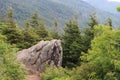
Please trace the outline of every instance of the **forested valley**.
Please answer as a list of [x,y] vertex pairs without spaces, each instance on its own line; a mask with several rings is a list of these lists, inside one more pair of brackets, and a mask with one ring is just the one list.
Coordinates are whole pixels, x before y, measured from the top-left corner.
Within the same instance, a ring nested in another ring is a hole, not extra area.
[[[67,21],[64,25],[64,32],[59,32],[59,28],[57,19],[53,20],[53,24],[52,29],[47,29],[46,25],[44,22],[44,18],[40,20],[37,11],[31,16],[29,20],[26,19],[26,20],[23,27],[20,27],[16,21],[14,19],[14,12],[12,8],[11,8],[6,11],[7,17],[8,18],[1,17],[0,20],[0,80],[24,80],[27,73],[23,68],[21,68],[20,63],[16,62],[16,52],[23,49],[26,49],[38,43],[39,41],[44,40],[60,39],[62,41],[63,53],[63,59],[62,66],[58,68],[53,68],[47,67],[45,71],[41,74],[40,73],[41,80],[120,80],[120,29],[119,27],[115,29],[112,24],[112,19],[108,17],[108,20],[102,24],[101,25],[97,19],[95,14],[91,14],[89,17],[90,19],[86,26],[85,27],[81,29],[77,20],[76,16],[72,19]],[[120,9],[118,6],[118,11],[120,11]]]

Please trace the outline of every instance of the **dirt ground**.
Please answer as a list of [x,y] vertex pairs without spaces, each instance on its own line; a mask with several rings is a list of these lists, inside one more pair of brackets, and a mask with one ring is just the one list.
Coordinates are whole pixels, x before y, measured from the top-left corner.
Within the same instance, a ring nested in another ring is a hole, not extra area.
[[40,80],[40,76],[39,76],[35,74],[30,74],[32,75],[27,75],[26,80]]

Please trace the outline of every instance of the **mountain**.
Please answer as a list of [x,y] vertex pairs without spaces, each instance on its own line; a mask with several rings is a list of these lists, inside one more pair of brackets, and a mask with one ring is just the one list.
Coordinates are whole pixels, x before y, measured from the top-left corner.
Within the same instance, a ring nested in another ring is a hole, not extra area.
[[119,18],[120,20],[120,16],[118,16],[114,14],[104,11],[103,11],[92,6],[86,2],[81,0],[23,0],[25,1],[21,0],[0,0],[0,14],[4,15],[5,17],[6,10],[10,7],[12,7],[14,11],[15,16],[14,17],[19,23],[23,25],[23,23],[25,20],[30,18],[30,17],[36,10],[37,9],[40,15],[40,19],[44,18],[46,24],[50,29],[53,25],[53,22],[55,18],[56,18],[59,23],[60,32],[61,31],[62,31],[64,26],[63,24],[65,23],[75,15],[77,15],[79,22],[79,23],[81,27],[85,27],[87,22],[89,21],[89,15],[95,13],[96,13],[97,17],[100,23],[105,22],[108,17],[112,18],[113,22],[113,25],[116,27],[120,23]]
[[117,10],[116,9],[117,6],[120,6],[120,1],[118,2],[119,1],[109,0],[83,0],[95,7],[108,12],[116,14],[117,13],[118,14]]

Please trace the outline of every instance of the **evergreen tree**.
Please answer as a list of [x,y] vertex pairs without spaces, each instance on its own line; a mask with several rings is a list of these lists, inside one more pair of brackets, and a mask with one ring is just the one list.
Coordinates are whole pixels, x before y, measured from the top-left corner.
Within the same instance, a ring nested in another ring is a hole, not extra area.
[[64,32],[65,30],[65,34],[63,36],[63,54],[64,52],[63,59],[63,67],[65,67],[65,66],[70,68],[80,65],[80,58],[79,57],[81,56],[81,52],[82,48],[81,50],[81,44],[82,40],[81,39],[81,35],[77,21],[76,20],[74,21],[69,21],[69,23],[67,23]]
[[24,41],[22,47],[23,48],[28,48],[35,44],[36,44],[39,39],[39,36],[35,33],[35,29],[32,27],[31,27],[29,22],[27,21],[25,24],[25,28],[23,30],[24,37]]
[[4,16],[0,14],[0,23],[1,25],[4,21],[5,23],[5,19]]
[[13,17],[13,12],[11,8],[8,10],[8,17],[6,22],[2,23],[1,27],[2,31],[1,29],[3,36],[4,34],[7,38],[9,43],[11,44],[15,44],[19,47],[20,47],[19,44],[21,44],[23,40],[23,35],[21,31],[17,25],[16,24]]
[[53,39],[60,39],[61,37],[58,32],[58,23],[56,19],[54,22],[54,27],[51,33]]
[[49,33],[46,29],[46,27],[44,23],[44,20],[41,20],[40,22],[39,18],[38,11],[36,11],[31,18],[30,25],[30,26],[34,28],[34,32],[39,36],[39,41],[42,40],[51,39]]
[[16,28],[16,24],[14,20],[14,18],[13,9],[10,7],[7,12],[8,19],[7,22],[9,26]]
[[82,51],[87,52],[88,50],[89,48],[90,50],[91,45],[90,47],[91,43],[92,39],[93,41],[94,35],[94,26],[99,24],[98,23],[98,22],[96,18],[95,14],[91,14],[93,15],[90,15],[90,22],[88,24],[89,28],[86,28],[84,32],[85,33],[83,38],[84,44],[84,50]]
[[111,27],[109,28],[112,30],[113,25],[112,24],[112,19],[110,18],[108,18],[106,23],[104,24]]
[[38,27],[39,25],[39,20],[38,11],[34,11],[36,12],[32,15],[30,23],[31,27]]
[[97,22],[96,16],[97,15],[93,14],[91,15],[90,16],[90,22],[87,24],[89,25],[92,30],[96,24],[97,26],[98,24],[98,20]]
[[44,20],[41,20],[40,23],[41,24],[37,27],[35,29],[36,34],[39,36],[39,40],[44,40],[51,39],[49,32],[46,30],[46,27],[44,23]]

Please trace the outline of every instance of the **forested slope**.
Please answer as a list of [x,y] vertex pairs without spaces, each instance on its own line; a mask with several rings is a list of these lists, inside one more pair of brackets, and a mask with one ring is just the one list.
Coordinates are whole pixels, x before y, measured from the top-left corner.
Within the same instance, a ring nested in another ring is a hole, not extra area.
[[60,1],[56,0],[23,0],[25,1],[19,0],[0,0],[0,14],[5,15],[7,9],[11,6],[13,9],[15,14],[14,18],[21,24],[23,24],[23,23],[27,18],[28,20],[30,16],[37,10],[40,15],[40,16],[42,20],[43,16],[46,23],[47,26],[48,24],[50,28],[51,27],[55,18],[58,19],[56,20],[60,23],[59,25],[61,30],[63,28],[63,24],[69,19],[73,17],[74,15],[78,15],[77,16],[79,20],[79,23],[81,26],[82,27],[86,26],[86,24],[89,20],[89,18],[88,18],[90,14],[96,13],[97,16],[99,21],[102,22],[104,22],[108,17],[112,18],[113,22],[113,24],[115,27],[120,23],[119,19],[120,17],[116,15],[97,9],[85,2],[80,0],[79,1],[77,0],[58,0]]

